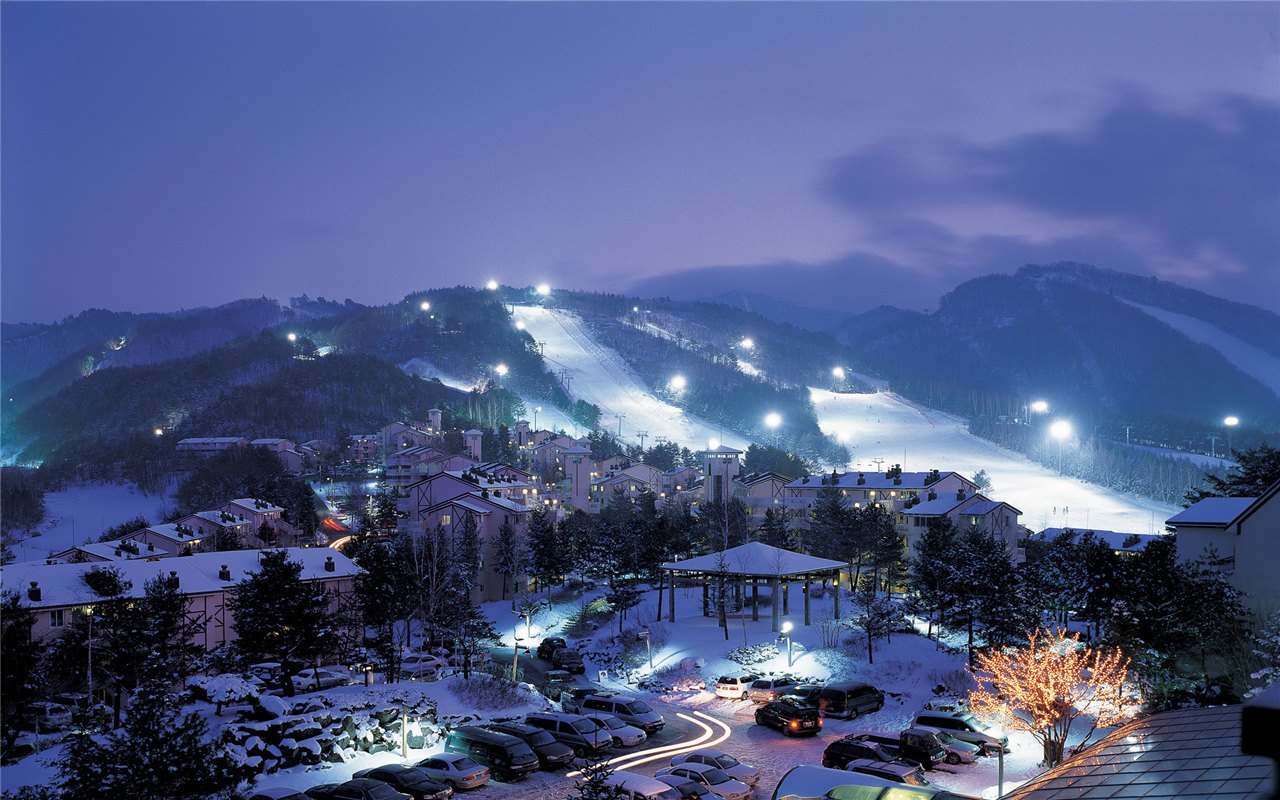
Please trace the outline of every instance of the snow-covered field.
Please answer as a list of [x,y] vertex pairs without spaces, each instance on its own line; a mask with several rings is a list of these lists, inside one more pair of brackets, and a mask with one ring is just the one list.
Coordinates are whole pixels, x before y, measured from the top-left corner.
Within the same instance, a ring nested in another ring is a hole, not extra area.
[[622,436],[625,441],[636,441],[637,431],[647,431],[646,443],[651,444],[660,436],[695,450],[705,447],[712,439],[731,446],[745,449],[749,442],[738,435],[686,414],[682,410],[651,395],[641,380],[618,355],[594,342],[573,314],[565,311],[532,306],[515,306],[513,315],[537,341],[544,343],[544,359],[554,371],[565,370],[570,378],[569,393],[571,397],[598,405],[602,411],[601,426],[608,430],[617,431],[617,415],[622,414]]
[[1011,503],[1022,512],[1022,524],[1037,530],[1047,527],[1087,527],[1135,533],[1162,532],[1165,519],[1177,512],[1176,507],[1110,490],[1057,473],[967,432],[962,420],[942,412],[921,408],[888,391],[871,394],[839,394],[811,387],[810,392],[823,431],[838,436],[850,449],[853,456],[852,469],[878,469],[873,459],[884,459],[882,465],[901,463],[906,471],[921,471],[934,468],[956,471],[970,477],[983,468],[992,479],[992,498]]
[[87,541],[96,541],[104,530],[139,515],[146,517],[152,523],[159,522],[164,514],[173,507],[171,495],[148,495],[129,484],[111,484],[91,483],[45,494],[46,510],[45,520],[37,529],[38,534],[13,546],[15,558],[20,561],[38,560]]

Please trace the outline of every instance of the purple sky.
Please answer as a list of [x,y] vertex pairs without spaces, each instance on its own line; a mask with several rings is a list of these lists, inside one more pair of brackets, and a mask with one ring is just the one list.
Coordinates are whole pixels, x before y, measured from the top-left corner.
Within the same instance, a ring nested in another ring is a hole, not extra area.
[[1280,311],[1280,4],[924,4],[305,4],[299,3],[93,4],[2,3],[2,259],[0,319],[48,321],[90,307],[148,310],[215,304],[243,296],[321,295],[383,304],[416,289],[485,281],[676,292],[691,285],[742,286],[854,312],[883,301],[920,310],[967,277],[1038,261],[1075,260],[1160,277]]

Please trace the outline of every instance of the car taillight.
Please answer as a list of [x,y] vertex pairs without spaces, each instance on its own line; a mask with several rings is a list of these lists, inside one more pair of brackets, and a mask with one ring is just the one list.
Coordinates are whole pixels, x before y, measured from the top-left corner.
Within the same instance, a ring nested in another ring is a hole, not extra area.
[[817,723],[818,727],[822,727],[823,721],[821,717],[817,718]]

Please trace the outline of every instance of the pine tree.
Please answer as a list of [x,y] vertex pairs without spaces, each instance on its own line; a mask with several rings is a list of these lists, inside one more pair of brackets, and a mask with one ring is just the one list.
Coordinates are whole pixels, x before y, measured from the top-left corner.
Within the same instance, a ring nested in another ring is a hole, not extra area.
[[394,681],[398,678],[401,654],[409,644],[408,638],[409,630],[408,620],[412,612],[414,595],[407,579],[407,563],[391,546],[375,545],[364,550],[358,563],[363,571],[354,579],[354,594],[364,625],[373,631],[373,651],[389,680]]
[[40,641],[31,637],[36,615],[21,600],[17,592],[5,591],[0,599],[0,670],[0,741],[5,752],[9,752],[26,721],[25,706],[37,698],[42,680],[39,668],[44,649]]
[[910,564],[909,587],[919,607],[929,614],[928,636],[933,637],[935,625],[940,627],[942,621],[956,605],[955,589],[957,564],[955,560],[959,545],[957,532],[950,518],[930,518],[926,529],[915,545],[916,553]]
[[481,563],[481,544],[478,532],[478,523],[474,514],[468,512],[463,516],[461,525],[453,543],[453,557],[458,569],[458,574],[467,586],[468,592],[477,584]]
[[287,697],[294,694],[292,678],[310,662],[328,652],[333,645],[335,632],[330,610],[330,595],[320,584],[301,580],[302,564],[288,560],[287,551],[263,551],[259,561],[259,570],[232,588],[227,604],[233,615],[233,625],[237,634],[236,649],[250,662],[273,661],[281,664],[281,687]]
[[593,757],[581,768],[575,793],[569,795],[565,800],[623,800],[631,795],[622,786],[611,784],[608,780],[614,770],[610,765],[608,760],[602,757]]
[[1280,449],[1263,444],[1253,450],[1235,451],[1237,464],[1229,469],[1225,476],[1208,473],[1204,476],[1208,486],[1189,490],[1183,499],[1187,506],[1206,498],[1215,497],[1260,497],[1271,485],[1280,480]]
[[[838,487],[832,484],[821,488],[811,509],[809,530],[805,536],[805,549],[812,555],[840,560],[851,559],[852,549],[848,541],[852,520],[847,500]],[[836,479],[834,471],[831,479],[823,478],[824,483]]]
[[551,586],[567,573],[566,562],[566,548],[557,536],[556,524],[553,518],[542,508],[535,508],[530,515],[527,532],[527,538],[530,557],[530,573],[537,581],[540,588],[545,588],[549,606],[551,603]]
[[508,591],[514,589],[517,578],[525,572],[525,553],[521,546],[513,526],[508,522],[504,522],[500,527],[495,545],[495,572],[502,576],[502,584],[503,600],[507,597]]
[[791,532],[788,526],[785,511],[768,508],[765,513],[764,518],[758,532],[759,540],[767,545],[783,549],[792,549],[793,545]]

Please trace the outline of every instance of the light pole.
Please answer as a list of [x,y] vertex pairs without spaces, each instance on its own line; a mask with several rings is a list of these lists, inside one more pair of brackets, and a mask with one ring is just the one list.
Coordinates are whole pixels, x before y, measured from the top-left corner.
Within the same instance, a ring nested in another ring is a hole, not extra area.
[[521,645],[525,640],[523,637],[516,637],[514,641],[513,654],[513,660],[511,676],[512,683],[517,682],[518,670],[518,661]]
[[534,416],[533,425],[535,433],[538,429],[537,424],[537,417],[538,413],[542,411],[542,407],[537,405],[534,409]]
[[1227,457],[1229,458],[1233,456],[1232,441],[1232,431],[1239,423],[1238,417],[1234,416],[1229,416],[1224,419],[1223,423],[1227,434]]
[[769,428],[773,435],[775,440],[775,447],[778,443],[778,439],[777,430],[782,423],[782,416],[776,412],[769,412],[764,418],[764,424]]
[[649,666],[651,673],[653,669],[653,665],[651,641],[651,632],[647,627],[638,634],[645,639],[647,648]]
[[782,634],[786,637],[787,643],[788,668],[793,667],[793,656],[791,631],[793,630],[793,624],[790,620],[784,622],[781,628]]
[[1058,441],[1059,457],[1059,473],[1063,475],[1063,450],[1065,442],[1072,434],[1072,427],[1069,421],[1060,419],[1052,423],[1049,430],[1050,435]]

